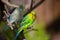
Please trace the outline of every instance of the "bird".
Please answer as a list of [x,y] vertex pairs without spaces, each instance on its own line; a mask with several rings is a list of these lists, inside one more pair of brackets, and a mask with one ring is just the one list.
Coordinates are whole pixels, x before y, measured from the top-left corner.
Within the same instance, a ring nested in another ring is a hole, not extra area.
[[20,23],[20,28],[18,29],[14,38],[14,40],[16,40],[18,36],[22,30],[26,29],[33,24],[36,18],[36,12],[32,11],[26,15],[25,16]]
[[[25,9],[24,5],[21,5],[17,8],[10,14],[8,19],[7,20],[8,24],[7,24],[5,29],[7,30],[10,26],[11,30],[13,30],[12,23],[17,22],[19,20],[20,16],[20,13],[21,15],[24,11],[24,7]],[[6,14],[6,13],[5,12],[5,14]],[[8,26],[9,26],[9,27],[8,28]]]

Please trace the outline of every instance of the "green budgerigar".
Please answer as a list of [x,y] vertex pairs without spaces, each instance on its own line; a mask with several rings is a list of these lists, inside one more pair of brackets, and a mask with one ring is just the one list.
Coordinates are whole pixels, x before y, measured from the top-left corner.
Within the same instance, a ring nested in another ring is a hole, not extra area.
[[36,18],[36,14],[33,10],[32,12],[28,13],[22,20],[20,23],[20,27],[17,31],[17,33],[14,39],[15,40],[16,40],[21,31],[25,29],[30,28],[28,27],[32,25]]

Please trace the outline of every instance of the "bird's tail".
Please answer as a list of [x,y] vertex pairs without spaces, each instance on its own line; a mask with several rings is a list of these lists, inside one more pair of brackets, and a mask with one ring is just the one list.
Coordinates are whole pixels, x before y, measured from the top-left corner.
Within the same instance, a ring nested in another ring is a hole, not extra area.
[[15,35],[14,40],[16,40],[19,35],[23,29],[22,27],[18,29],[17,32],[16,37]]

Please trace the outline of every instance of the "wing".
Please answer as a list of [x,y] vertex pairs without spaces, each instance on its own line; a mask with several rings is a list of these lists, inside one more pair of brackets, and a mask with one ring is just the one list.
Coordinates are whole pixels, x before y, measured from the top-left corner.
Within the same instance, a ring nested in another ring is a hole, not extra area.
[[20,15],[19,16],[19,12],[17,8],[10,16],[9,19],[10,23],[11,21],[14,22],[18,20]]

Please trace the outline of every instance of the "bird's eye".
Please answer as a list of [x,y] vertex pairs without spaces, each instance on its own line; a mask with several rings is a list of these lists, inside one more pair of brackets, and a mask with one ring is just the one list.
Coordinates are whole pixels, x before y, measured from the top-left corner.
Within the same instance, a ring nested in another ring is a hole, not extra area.
[[35,15],[35,12],[34,11],[30,12],[33,14],[31,15]]

